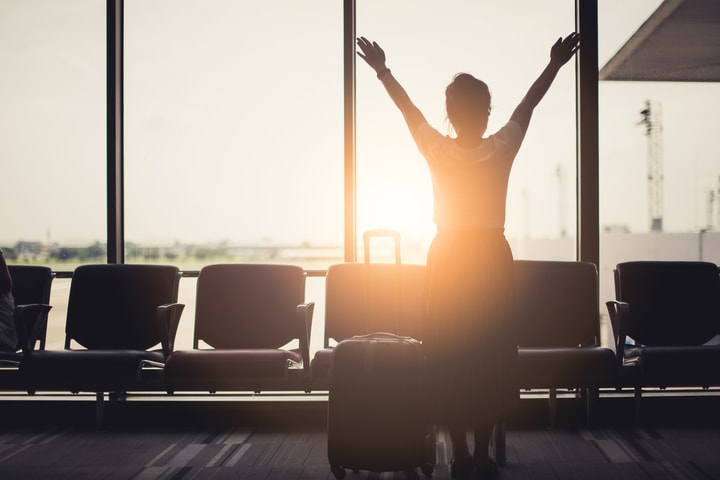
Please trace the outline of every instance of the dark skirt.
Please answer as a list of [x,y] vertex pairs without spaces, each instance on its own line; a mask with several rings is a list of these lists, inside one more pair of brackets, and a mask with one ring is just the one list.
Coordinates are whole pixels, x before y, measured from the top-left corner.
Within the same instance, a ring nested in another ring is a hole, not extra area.
[[427,350],[432,384],[434,391],[434,411],[438,422],[474,424],[500,421],[519,396],[515,373],[517,354],[512,315],[514,286],[513,255],[501,229],[484,230],[439,231],[429,249],[427,267],[427,317],[423,339]]

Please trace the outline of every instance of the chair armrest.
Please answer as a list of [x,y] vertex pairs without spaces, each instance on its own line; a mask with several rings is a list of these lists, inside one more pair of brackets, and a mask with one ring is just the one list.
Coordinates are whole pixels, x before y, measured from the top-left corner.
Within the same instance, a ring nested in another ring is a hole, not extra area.
[[167,359],[174,349],[174,343],[180,319],[185,305],[178,303],[159,305],[156,311],[156,320],[162,347],[164,358]]
[[301,334],[299,338],[299,345],[303,362],[303,369],[306,373],[309,372],[310,359],[309,346],[310,337],[312,329],[312,324],[315,302],[309,302],[307,303],[298,305],[296,309],[297,315],[301,328]]
[[39,339],[44,346],[42,335],[46,332],[47,318],[47,314],[52,306],[45,304],[27,304],[25,305],[16,305],[13,315],[19,343],[24,355],[27,354],[35,349],[35,344]]
[[619,366],[623,365],[625,350],[625,345],[627,337],[627,331],[625,327],[627,324],[629,313],[630,304],[620,301],[613,300],[605,302],[607,307],[611,324],[612,333],[615,345],[614,344],[616,356]]

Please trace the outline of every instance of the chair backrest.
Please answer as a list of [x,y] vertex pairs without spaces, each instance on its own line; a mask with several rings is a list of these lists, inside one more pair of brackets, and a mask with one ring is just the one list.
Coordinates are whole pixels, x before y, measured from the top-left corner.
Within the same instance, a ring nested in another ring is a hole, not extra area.
[[625,325],[626,333],[638,343],[650,346],[690,346],[703,344],[720,332],[720,276],[718,272],[718,266],[713,263],[696,261],[634,261],[617,264],[615,271],[615,281],[616,299],[629,304],[629,317]]
[[305,303],[305,275],[302,267],[293,265],[263,264],[216,264],[203,267],[200,271],[197,282],[194,348],[198,348],[200,340],[215,348],[236,349],[269,348],[279,348],[304,334],[304,326],[298,321],[297,306]]
[[74,271],[69,294],[66,327],[66,348],[72,339],[88,349],[118,349],[147,350],[160,342],[159,330],[156,320],[156,312],[159,305],[177,302],[180,273],[175,266],[157,265],[99,264],[78,266]]
[[[338,341],[357,335],[378,331],[397,333],[422,340],[422,326],[425,315],[424,291],[425,287],[425,265],[404,264],[400,266],[400,287],[398,287],[398,267],[394,264],[385,264],[343,263],[330,266],[326,277],[325,322],[324,345],[328,348],[331,339]],[[402,309],[399,309],[398,296],[402,299]]]
[[599,322],[598,275],[595,265],[588,262],[515,260],[516,301],[516,328],[519,347],[565,347],[599,345],[600,326]]
[[8,269],[13,281],[13,288],[12,292],[16,305],[37,304],[50,304],[51,285],[55,275],[49,267],[41,266],[19,265],[8,265]]

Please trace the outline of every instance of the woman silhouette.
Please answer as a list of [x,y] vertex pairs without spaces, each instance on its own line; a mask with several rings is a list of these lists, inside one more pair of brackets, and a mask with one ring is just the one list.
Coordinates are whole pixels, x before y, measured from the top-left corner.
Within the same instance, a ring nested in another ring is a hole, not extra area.
[[[490,93],[486,83],[466,73],[457,74],[445,91],[447,117],[454,131],[454,136],[444,136],[431,126],[386,65],[386,55],[379,45],[363,37],[357,38],[358,54],[374,70],[392,100],[402,113],[412,136],[429,167],[434,191],[434,221],[438,230],[427,257],[427,321],[423,337],[427,350],[434,390],[434,412],[438,422],[447,424],[453,447],[452,478],[466,477],[474,473],[477,478],[493,478],[497,473],[497,465],[487,452],[494,424],[502,419],[519,395],[514,373],[517,352],[512,323],[513,291],[513,255],[504,235],[507,186],[512,165],[528,127],[533,111],[548,90],[560,68],[568,62],[579,48],[579,34],[572,33],[551,45],[549,62],[514,110],[508,122],[493,135],[485,136],[491,109]],[[474,430],[474,454],[470,454],[467,438],[468,427]]]

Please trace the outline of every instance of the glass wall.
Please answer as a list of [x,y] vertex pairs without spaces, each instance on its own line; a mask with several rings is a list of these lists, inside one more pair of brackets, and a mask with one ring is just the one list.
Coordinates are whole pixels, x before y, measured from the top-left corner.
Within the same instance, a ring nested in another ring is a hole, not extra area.
[[[664,6],[660,0],[635,1],[610,0],[599,2],[599,61],[601,69],[599,89],[601,298],[607,300],[614,297],[612,270],[618,262],[632,260],[705,260],[720,263],[719,207],[720,167],[714,122],[708,120],[720,107],[720,87],[716,81],[687,81],[700,65],[690,65],[684,70],[672,63],[683,63],[692,58],[691,52],[701,52],[707,39],[701,35],[704,21],[691,24],[706,16],[701,11],[671,10],[683,2],[669,2]],[[670,28],[687,29],[663,47],[662,34]],[[635,48],[639,37],[647,38],[644,49]],[[703,2],[685,2],[683,9],[697,3],[701,8]],[[658,45],[658,50],[650,50],[651,45]],[[687,22],[684,27],[677,22]]]
[[190,269],[218,261],[293,262],[308,268],[321,268],[342,259],[343,229],[343,130],[342,3],[334,0],[246,2],[231,0],[125,0],[125,233],[127,262],[159,261]]
[[[450,133],[444,107],[444,89],[456,73],[468,72],[484,80],[492,91],[492,108],[488,133],[493,133],[507,121],[512,111],[547,63],[551,46],[558,37],[575,30],[575,4],[568,0],[504,2],[480,2],[469,0],[447,2],[407,0],[365,0],[357,3],[357,34],[378,42],[386,52],[388,66],[432,125],[443,133]],[[506,234],[517,258],[574,259],[576,218],[575,68],[570,64],[560,72],[553,86],[537,109],[511,175],[507,201]],[[403,254],[408,261],[424,263],[426,250],[434,233],[432,218],[432,188],[426,165],[414,144],[400,114],[369,67],[358,57],[357,72],[357,146],[358,231],[374,228],[394,228],[401,231],[404,241]]]

